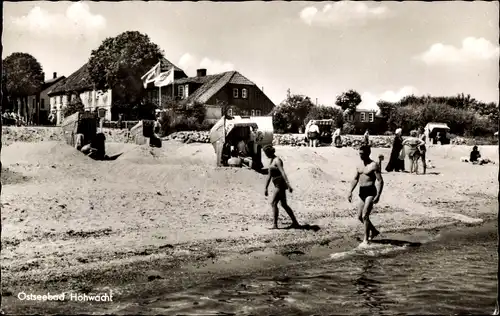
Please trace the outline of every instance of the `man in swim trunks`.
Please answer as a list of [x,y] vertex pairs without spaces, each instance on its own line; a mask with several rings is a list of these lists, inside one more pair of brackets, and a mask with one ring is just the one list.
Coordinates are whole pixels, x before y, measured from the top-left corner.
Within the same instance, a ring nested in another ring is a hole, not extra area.
[[363,242],[365,245],[379,234],[379,231],[374,227],[369,218],[371,212],[374,204],[378,203],[383,189],[384,183],[381,173],[380,166],[377,162],[370,159],[371,149],[369,145],[364,145],[359,149],[359,153],[362,163],[357,166],[356,170],[356,174],[351,182],[351,186],[348,197],[348,201],[352,203],[352,194],[358,183],[360,184],[359,189],[359,196],[361,200],[358,209],[358,218],[365,226],[365,234]]

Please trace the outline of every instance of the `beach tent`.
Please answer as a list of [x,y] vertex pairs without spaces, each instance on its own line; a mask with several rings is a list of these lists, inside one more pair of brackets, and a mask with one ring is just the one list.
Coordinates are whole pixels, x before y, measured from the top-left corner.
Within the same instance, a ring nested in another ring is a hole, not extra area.
[[424,131],[426,138],[426,142],[431,143],[432,143],[438,132],[445,133],[447,133],[450,129],[446,123],[430,122],[425,126]]
[[308,136],[307,138],[309,128],[312,124],[312,122],[315,122],[319,129],[319,135],[320,133],[319,141],[320,143],[324,143],[329,144],[332,142],[332,136],[334,129],[336,126],[336,121],[332,119],[316,119],[314,120],[310,120],[306,125],[304,133],[306,142],[308,141]]
[[269,144],[272,144],[273,140],[273,131],[272,116],[256,117],[251,117],[235,116],[233,117],[223,117],[218,121],[215,124],[210,131],[210,141],[217,155],[217,165],[220,166],[222,162],[223,149],[227,142],[230,142],[234,139],[240,138],[244,139],[250,136],[250,127],[257,128],[257,132],[256,143],[262,147]]

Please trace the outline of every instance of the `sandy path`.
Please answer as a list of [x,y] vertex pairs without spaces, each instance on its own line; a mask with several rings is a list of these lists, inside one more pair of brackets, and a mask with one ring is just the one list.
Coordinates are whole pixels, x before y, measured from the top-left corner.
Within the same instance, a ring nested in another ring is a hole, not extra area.
[[[362,229],[354,215],[355,204],[348,203],[345,198],[358,156],[354,149],[277,147],[277,154],[281,156],[295,191],[289,197],[289,202],[301,222],[321,226],[318,232],[306,231],[270,230],[271,214],[269,203],[263,195],[265,176],[249,170],[214,167],[214,153],[211,145],[165,142],[162,149],[152,149],[131,144],[109,143],[106,148],[109,154],[124,153],[117,161],[95,162],[85,157],[67,145],[56,142],[36,143],[15,143],[2,149],[2,184],[2,277],[5,284],[33,283],[82,276],[90,270],[96,278],[108,271],[122,271],[127,265],[132,273],[142,273],[141,265],[160,261],[164,266],[193,257],[219,257],[229,253],[241,253],[267,248],[281,249],[292,244],[317,244],[345,236],[360,235]],[[372,220],[382,233],[452,224],[457,222],[476,223],[496,217],[497,165],[475,166],[459,162],[459,157],[467,155],[469,147],[448,146],[429,149],[429,157],[436,168],[428,170],[433,174],[417,176],[401,173],[384,174],[386,185],[382,198]],[[483,156],[498,160],[498,147],[481,147]],[[389,149],[373,149],[372,158],[382,154],[389,156]],[[287,225],[289,221],[283,211],[281,226]]]

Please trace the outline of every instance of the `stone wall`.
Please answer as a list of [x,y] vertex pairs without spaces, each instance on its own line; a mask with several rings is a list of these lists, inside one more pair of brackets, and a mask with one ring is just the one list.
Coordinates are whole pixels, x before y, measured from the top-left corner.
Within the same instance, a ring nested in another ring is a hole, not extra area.
[[[2,144],[7,145],[15,141],[29,142],[48,141],[64,141],[61,127],[24,127],[2,126]],[[163,140],[174,140],[186,143],[210,143],[209,131],[187,131],[185,132],[177,132],[164,137]],[[304,139],[304,134],[274,134],[273,144],[285,146],[306,146]],[[134,142],[128,129],[114,129],[104,128],[103,131],[106,137],[106,142]],[[497,144],[496,138],[474,139],[457,137],[451,140],[451,145],[488,145]],[[392,140],[394,136],[369,136],[372,147],[390,148],[392,144]],[[344,147],[357,147],[362,141],[363,135],[341,135],[342,141]]]
[[[24,127],[2,126],[2,144],[6,146],[16,141],[23,142],[59,141],[64,141],[62,129],[61,127]],[[125,129],[108,129],[104,128],[103,131],[106,137],[106,142],[129,142],[129,131]]]
[[[195,142],[200,143],[209,143],[209,132],[203,131],[186,131],[184,132],[177,132],[169,135],[163,138],[165,140],[176,140],[185,143],[191,143]],[[274,134],[273,145],[290,146],[308,146],[304,139],[305,138],[304,134]],[[475,139],[469,138],[457,137],[451,140],[451,145],[469,145],[471,146],[475,144],[485,145],[496,144],[495,139]],[[378,135],[374,135],[370,137],[370,142],[372,147],[383,148],[391,148],[394,136]],[[343,135],[341,136],[343,147],[357,147],[363,142],[363,135]]]

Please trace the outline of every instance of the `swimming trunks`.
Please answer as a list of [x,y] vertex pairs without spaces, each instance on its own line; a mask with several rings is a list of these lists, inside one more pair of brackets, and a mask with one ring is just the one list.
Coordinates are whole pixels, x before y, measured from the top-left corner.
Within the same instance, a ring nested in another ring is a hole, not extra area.
[[377,190],[374,184],[370,186],[360,186],[359,191],[359,196],[363,202],[364,201],[365,201],[367,197],[371,196],[374,197],[377,195]]
[[314,139],[318,138],[318,133],[316,132],[309,132],[308,134],[308,138],[310,139]]
[[[272,179],[272,181],[276,188],[280,189],[284,189],[284,190],[288,189],[288,185],[287,185],[285,180],[282,175],[280,170],[276,167],[274,166],[269,168],[270,175]],[[271,164],[272,166],[272,161]]]

